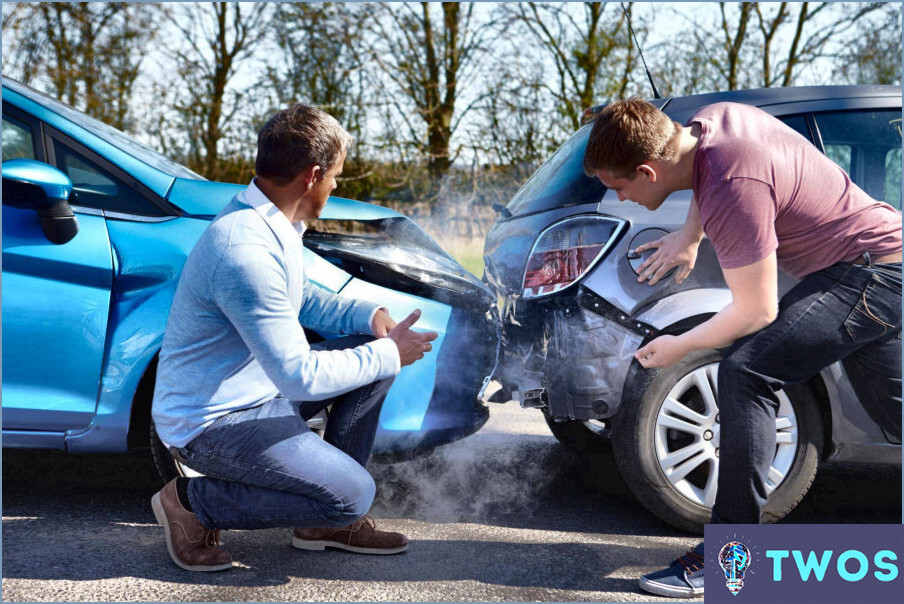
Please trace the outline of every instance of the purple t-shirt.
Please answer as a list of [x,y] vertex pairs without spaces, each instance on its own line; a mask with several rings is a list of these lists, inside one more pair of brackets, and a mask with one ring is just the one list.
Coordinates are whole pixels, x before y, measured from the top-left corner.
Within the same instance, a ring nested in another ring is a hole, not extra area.
[[889,205],[873,199],[851,181],[846,173],[797,132],[758,108],[736,103],[718,103],[702,108],[686,124],[699,123],[702,131],[693,166],[693,189],[704,231],[713,243],[722,268],[739,268],[761,260],[775,250],[778,267],[798,279],[839,262],[853,262],[866,251],[876,257],[900,251],[902,246],[902,218],[900,213]]

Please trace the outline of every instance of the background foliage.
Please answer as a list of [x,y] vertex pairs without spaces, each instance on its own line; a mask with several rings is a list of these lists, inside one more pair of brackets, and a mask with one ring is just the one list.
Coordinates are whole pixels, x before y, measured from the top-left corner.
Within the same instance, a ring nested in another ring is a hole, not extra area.
[[651,96],[651,89],[627,25],[627,12],[661,94],[678,95],[740,88],[839,83],[901,84],[901,3],[823,2],[618,3],[161,3],[2,3],[3,72],[140,138],[208,178],[245,183],[252,178],[256,128],[275,111],[296,102],[312,103],[335,115],[357,139],[337,194],[391,206],[413,216],[445,241],[482,237],[494,217],[492,203],[505,203],[543,159],[576,129],[584,108],[634,94]]

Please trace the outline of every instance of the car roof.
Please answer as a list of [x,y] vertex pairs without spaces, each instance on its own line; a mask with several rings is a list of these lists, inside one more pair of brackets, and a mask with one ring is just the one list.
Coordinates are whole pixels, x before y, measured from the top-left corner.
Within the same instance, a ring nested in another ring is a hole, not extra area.
[[[835,104],[840,108],[853,108],[860,101],[887,101],[889,106],[896,105],[900,108],[902,92],[901,86],[887,85],[830,85],[826,86],[800,86],[748,89],[707,93],[648,100],[667,113],[672,119],[683,123],[701,107],[720,102],[732,102],[748,104],[762,108],[781,105],[802,104],[818,104],[822,110]],[[607,105],[603,104],[587,110],[587,117],[582,123],[589,123],[595,115]]]
[[901,87],[889,85],[844,85],[842,86],[808,86],[749,89],[691,95],[671,98],[666,104],[664,110],[675,119],[682,121],[680,117],[688,117],[701,107],[720,102],[734,102],[752,105],[762,108],[777,105],[810,102],[828,102],[837,101],[839,106],[849,107],[851,101],[859,99],[875,99],[882,98],[890,101],[897,100],[900,107]]

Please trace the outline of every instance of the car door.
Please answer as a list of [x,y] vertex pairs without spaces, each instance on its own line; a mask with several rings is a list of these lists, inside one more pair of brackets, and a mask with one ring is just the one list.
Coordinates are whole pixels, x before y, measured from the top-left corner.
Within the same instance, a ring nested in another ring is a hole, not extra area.
[[[63,446],[63,433],[83,429],[90,425],[97,405],[110,306],[114,267],[110,241],[103,212],[74,207],[80,230],[71,241],[62,245],[52,244],[44,237],[35,211],[10,207],[5,196],[2,208],[2,346],[2,396],[4,442],[28,446]],[[17,157],[48,161],[45,127],[36,119],[4,101],[2,124],[2,161]]]

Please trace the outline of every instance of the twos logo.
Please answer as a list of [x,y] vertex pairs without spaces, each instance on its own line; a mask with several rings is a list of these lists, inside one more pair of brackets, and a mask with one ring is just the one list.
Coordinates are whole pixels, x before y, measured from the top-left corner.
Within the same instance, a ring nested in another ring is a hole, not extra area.
[[[706,582],[710,584],[706,599],[707,604],[742,604],[746,602],[769,602],[773,604],[839,604],[859,601],[874,604],[904,604],[901,566],[904,555],[904,525],[790,525],[707,525],[705,530],[706,548]],[[727,589],[720,587],[723,580]]]
[[720,565],[725,572],[726,586],[733,595],[736,595],[744,586],[743,580],[746,572],[751,562],[751,556],[750,551],[745,544],[738,541],[731,541],[723,546],[720,551],[718,557]]

